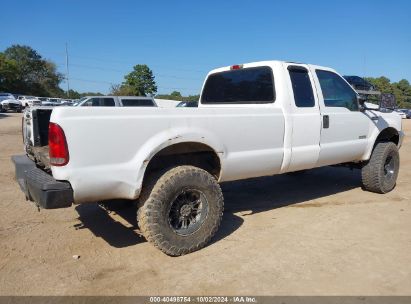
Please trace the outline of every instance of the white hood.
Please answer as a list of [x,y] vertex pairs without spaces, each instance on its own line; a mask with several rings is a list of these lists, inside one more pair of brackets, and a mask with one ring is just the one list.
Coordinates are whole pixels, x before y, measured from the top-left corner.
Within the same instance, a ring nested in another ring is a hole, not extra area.
[[8,99],[4,100],[0,102],[2,105],[5,104],[11,104],[9,103],[21,105],[21,102],[19,100],[13,99]]

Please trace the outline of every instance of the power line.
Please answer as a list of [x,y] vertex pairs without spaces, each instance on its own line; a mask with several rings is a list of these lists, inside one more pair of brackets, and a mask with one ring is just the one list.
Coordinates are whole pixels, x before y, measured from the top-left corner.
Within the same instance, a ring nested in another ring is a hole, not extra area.
[[[71,78],[71,80],[74,80],[82,82],[96,83],[100,83],[112,85],[114,84],[113,82],[105,81],[101,81],[93,80],[78,78]],[[193,88],[175,87],[168,87],[158,86],[158,88],[162,89],[166,89],[183,90],[197,90],[197,88]]]
[[[92,57],[85,56],[73,55],[71,53],[70,57],[73,58],[78,58],[90,60],[103,62],[105,63],[109,62],[114,63],[119,63],[128,65],[132,67],[137,64],[135,63],[137,62],[126,61],[114,59],[107,59]],[[151,64],[146,64],[151,67],[164,68],[173,69],[171,70],[180,71],[192,72],[203,73],[207,73],[208,71],[209,70],[197,69],[188,68],[174,67],[166,67],[165,65]],[[50,53],[56,55],[60,56],[64,55],[61,53]],[[173,63],[177,64],[176,62]]]
[[[103,67],[101,67],[85,65],[74,64],[70,63],[71,68],[72,67],[76,67],[88,69],[97,70],[108,71],[112,71],[121,73],[125,73],[125,72],[121,70]],[[174,75],[162,74],[154,73],[156,77],[160,77],[177,79],[186,80],[202,80],[202,78],[183,77]],[[59,67],[63,66],[63,64],[58,64]]]
[[[135,62],[131,63],[132,62],[123,61],[108,59],[94,58],[82,56],[78,56],[76,55],[71,57],[81,58],[85,59],[98,61],[105,62],[119,63],[126,64],[132,66],[136,65],[136,63]],[[177,67],[172,67],[173,70],[185,71],[190,72],[196,72],[205,73],[209,71],[198,69],[185,68]],[[163,68],[166,66],[162,65],[154,64],[149,64],[149,66],[154,67]]]
[[[94,66],[79,64],[71,64],[70,62],[71,67],[76,67],[85,69],[89,69],[105,71],[109,71],[121,73],[125,72],[122,70],[104,67]],[[194,80],[198,81],[202,79],[198,78],[183,77],[175,75],[161,74],[154,73],[155,76],[162,78],[169,78],[185,80]],[[65,78],[67,82],[67,94],[69,94],[70,87],[69,84],[70,79],[69,74],[69,67],[68,46],[66,42],[66,60],[65,64],[66,70],[66,76]],[[100,80],[95,80],[79,78],[70,78],[73,80],[90,83],[95,83],[99,84],[99,83],[113,86],[115,82]],[[166,87],[158,86],[159,89],[166,90],[198,90],[198,88],[194,89],[195,88],[173,87]],[[83,56],[72,56],[75,57],[81,57]],[[100,60],[96,58],[92,58],[96,60]],[[153,66],[158,66],[157,64]],[[57,66],[61,66],[61,64]],[[108,60],[103,60],[106,61]],[[195,70],[190,70],[193,71]]]
[[70,86],[69,85],[69,62],[68,51],[67,42],[66,45],[66,49],[65,47],[66,53],[66,71],[67,87],[67,96],[69,97]]
[[113,82],[103,81],[92,80],[77,78],[72,78],[70,79],[82,82],[99,83],[102,83],[111,85],[115,84]]

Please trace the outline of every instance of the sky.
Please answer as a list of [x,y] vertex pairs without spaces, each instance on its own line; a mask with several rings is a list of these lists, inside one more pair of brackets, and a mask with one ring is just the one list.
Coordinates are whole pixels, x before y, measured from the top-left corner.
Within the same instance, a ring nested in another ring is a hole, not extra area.
[[[411,82],[411,1],[353,1],[349,0],[339,1],[263,1],[221,0],[129,1],[125,0],[107,1],[79,0],[41,1],[0,0],[1,11],[8,16],[0,27],[0,52],[14,44],[28,45],[56,64],[60,72],[66,73],[65,58],[65,48],[67,42],[69,58],[69,77],[70,88],[82,92],[97,92],[108,93],[111,85],[121,83],[125,74],[129,73],[135,64],[146,64],[153,70],[158,87],[158,93],[169,93],[175,90],[180,91],[183,95],[198,94],[208,71],[218,67],[264,60],[282,60],[309,63],[332,67],[342,74],[376,77],[383,75],[395,81],[405,78]],[[64,81],[60,86],[65,90],[68,86]]]

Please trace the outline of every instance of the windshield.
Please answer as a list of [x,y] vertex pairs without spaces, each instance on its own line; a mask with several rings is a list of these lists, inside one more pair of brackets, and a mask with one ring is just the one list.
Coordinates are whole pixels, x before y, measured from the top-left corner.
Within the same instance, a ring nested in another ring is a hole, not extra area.
[[83,97],[79,99],[74,106],[80,106],[88,99],[90,98],[88,97]]
[[0,101],[2,101],[8,99],[15,99],[13,95],[5,93],[1,93],[0,96]]

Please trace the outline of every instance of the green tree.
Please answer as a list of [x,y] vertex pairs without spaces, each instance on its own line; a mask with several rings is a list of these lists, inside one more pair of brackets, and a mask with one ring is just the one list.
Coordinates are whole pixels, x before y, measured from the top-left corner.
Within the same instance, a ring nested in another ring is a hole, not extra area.
[[200,97],[199,93],[198,95],[190,95],[186,97],[183,97],[183,99],[184,101],[195,102],[199,101]]
[[110,91],[110,95],[119,96],[131,96],[135,95],[134,91],[130,86],[123,84],[115,84],[111,86]]
[[80,93],[80,97],[89,96],[101,96],[106,95],[99,92],[82,92],[84,93]]
[[71,88],[68,92],[67,97],[73,99],[77,99],[81,98],[81,94],[78,92],[72,89]]
[[62,74],[58,73],[55,64],[42,58],[42,56],[29,46],[19,45],[12,45],[3,52],[1,56],[1,66],[7,71],[0,74],[2,90],[29,95],[46,96],[58,96],[65,95],[63,91],[59,86],[59,85],[63,78]]
[[132,95],[142,96],[146,96],[148,94],[155,94],[157,91],[157,87],[155,82],[155,78],[151,69],[147,65],[143,64],[143,65],[140,64],[133,67],[133,71],[125,76],[125,82],[121,85],[124,86],[132,92]]
[[170,95],[171,99],[176,100],[182,100],[182,96],[180,92],[176,91],[173,91]]
[[0,53],[0,91],[12,92],[16,92],[17,86],[17,72],[18,74],[17,62],[14,60],[7,59],[5,55],[2,53]]
[[396,83],[392,83],[387,77],[381,76],[382,77],[374,78],[370,77],[365,79],[376,87],[378,91],[380,91],[383,93],[390,93],[395,95],[398,107],[403,108],[411,108],[411,86],[408,80],[403,79]]
[[176,91],[174,91],[170,94],[165,94],[157,95],[156,97],[160,99],[166,99],[171,100],[182,101],[183,99],[183,98],[180,92]]
[[386,77],[383,76],[376,78],[366,78],[366,80],[367,80],[371,83],[380,91],[384,93],[393,93],[393,90],[390,81],[391,80]]
[[57,66],[52,62],[48,61],[44,61],[43,64],[42,73],[37,80],[41,91],[50,96],[67,97],[65,92],[59,86],[63,78],[63,75],[57,72]]
[[196,95],[182,96],[180,92],[176,91],[171,92],[173,93],[167,94],[162,94],[156,95],[156,98],[162,99],[177,100],[191,102],[198,101],[200,97],[200,95]]

